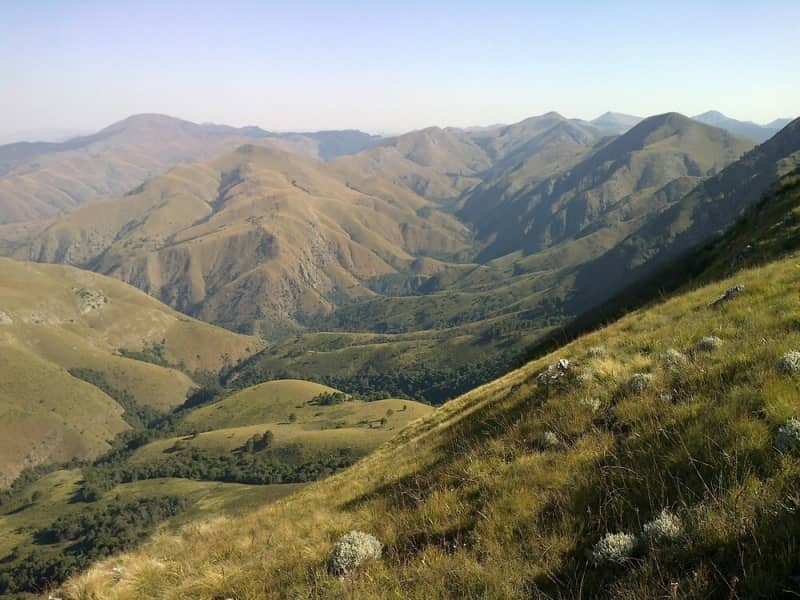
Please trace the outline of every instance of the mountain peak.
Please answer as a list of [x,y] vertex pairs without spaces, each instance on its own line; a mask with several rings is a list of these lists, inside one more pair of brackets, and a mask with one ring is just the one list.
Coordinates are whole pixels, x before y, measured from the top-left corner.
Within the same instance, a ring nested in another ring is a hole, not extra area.
[[699,120],[706,119],[712,119],[725,120],[729,118],[719,111],[715,110],[711,110],[705,112],[701,114],[696,115],[692,118]]

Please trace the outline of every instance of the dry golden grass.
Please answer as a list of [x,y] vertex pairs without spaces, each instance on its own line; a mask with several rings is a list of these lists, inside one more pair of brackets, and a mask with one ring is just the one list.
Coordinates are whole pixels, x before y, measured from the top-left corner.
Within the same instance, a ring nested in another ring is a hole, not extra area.
[[[374,598],[668,597],[674,580],[681,598],[729,597],[731,585],[740,597],[770,596],[784,588],[796,567],[795,539],[798,529],[791,502],[800,491],[800,458],[775,452],[772,437],[787,417],[800,414],[797,381],[777,371],[774,363],[785,351],[800,347],[797,262],[793,258],[747,272],[633,314],[503,378],[463,396],[406,428],[396,439],[341,474],[308,487],[289,498],[244,517],[218,520],[176,535],[159,536],[138,551],[99,564],[64,587],[71,599],[194,598]],[[681,516],[687,536],[679,545],[644,551],[624,567],[593,567],[586,554],[605,532],[636,532],[666,506]],[[374,533],[386,546],[384,557],[342,580],[326,575],[325,559],[337,537],[351,528]],[[572,375],[544,386],[534,376],[558,357],[572,360]],[[747,291],[720,309],[708,307],[726,288],[742,281]],[[664,367],[662,354],[672,347],[686,353],[690,362],[678,369]],[[633,393],[626,382],[636,372],[653,373],[653,386]],[[726,341],[717,352],[696,352],[697,340],[712,333]],[[110,567],[121,563],[130,570],[118,583],[109,580]],[[544,432],[554,432],[558,446],[541,445]],[[588,356],[589,347],[605,345],[605,357]],[[597,411],[582,401],[588,397],[599,399]]]
[[[250,337],[238,335],[185,317],[139,291],[116,280],[69,267],[33,264],[0,258],[0,369],[3,418],[0,424],[0,472],[5,481],[24,467],[49,462],[61,462],[74,457],[89,458],[109,448],[107,442],[127,427],[118,404],[99,389],[70,375],[67,369],[82,368],[101,371],[112,386],[127,391],[139,403],[165,410],[181,403],[195,384],[184,372],[119,356],[119,349],[136,350],[163,344],[163,357],[170,363],[183,365],[187,370],[217,370],[226,364],[232,364],[258,350],[262,342]],[[87,291],[107,300],[92,308],[86,303]]]

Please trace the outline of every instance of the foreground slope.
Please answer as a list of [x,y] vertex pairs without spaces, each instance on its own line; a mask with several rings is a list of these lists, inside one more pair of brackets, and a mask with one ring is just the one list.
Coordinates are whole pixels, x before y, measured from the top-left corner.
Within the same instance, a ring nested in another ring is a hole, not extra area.
[[186,318],[139,291],[114,279],[64,266],[43,265],[0,258],[0,405],[0,472],[4,484],[22,469],[40,464],[94,456],[108,448],[108,441],[129,425],[123,419],[123,407],[105,392],[86,380],[102,378],[107,387],[127,396],[134,405],[163,410],[180,404],[195,384],[186,373],[216,371],[234,364],[262,347],[259,341]]
[[[234,519],[222,518],[175,535],[160,535],[140,550],[100,564],[65,587],[66,598],[127,598],[298,597],[515,598],[548,597],[772,597],[791,589],[798,568],[796,502],[800,489],[800,440],[785,425],[800,414],[797,392],[800,370],[783,358],[800,349],[797,260],[792,257],[745,271],[646,308],[441,407],[431,416],[411,425],[396,440],[343,473],[251,515]],[[352,529],[373,533],[385,544],[383,556],[342,579],[327,575],[324,561],[337,537]],[[597,543],[609,533],[626,533],[650,542],[600,553]],[[800,204],[795,186],[791,203],[779,200],[791,215]],[[549,369],[559,358],[571,361],[566,369]],[[779,228],[785,217],[777,211],[768,218]],[[111,571],[115,565],[125,568],[122,577]],[[782,230],[758,225],[762,233]]]
[[246,143],[254,143],[289,150],[324,159],[358,151],[374,143],[375,137],[356,131],[275,134],[253,127],[235,128],[222,125],[198,124],[158,114],[133,115],[94,134],[75,138],[60,143],[22,142],[0,146],[0,224],[50,217],[65,212],[100,197],[123,194],[148,179],[162,173],[180,163],[209,160]]

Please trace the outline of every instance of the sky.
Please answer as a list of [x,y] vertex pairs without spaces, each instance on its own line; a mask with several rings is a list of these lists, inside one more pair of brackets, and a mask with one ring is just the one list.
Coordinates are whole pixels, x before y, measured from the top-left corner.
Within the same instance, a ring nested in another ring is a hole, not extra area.
[[182,2],[158,1],[0,0],[0,136],[43,129],[94,131],[132,114],[157,112],[195,121],[257,126],[278,131],[356,128],[377,133],[394,133],[431,125],[470,126],[512,122],[553,109],[568,117],[591,119],[608,110],[645,116],[670,111],[693,115],[713,108],[735,118],[763,122],[800,113],[800,45],[797,40],[800,6],[799,0],[587,1],[436,0],[292,1],[197,0]]

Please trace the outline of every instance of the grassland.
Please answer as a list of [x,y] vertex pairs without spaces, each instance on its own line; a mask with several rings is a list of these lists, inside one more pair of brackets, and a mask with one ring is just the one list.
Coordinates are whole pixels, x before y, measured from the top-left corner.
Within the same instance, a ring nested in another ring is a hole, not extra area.
[[[635,598],[677,595],[684,598],[772,597],[789,586],[798,566],[794,540],[798,533],[793,501],[800,492],[800,457],[775,450],[775,435],[788,418],[800,415],[797,380],[776,368],[782,354],[800,347],[797,260],[790,258],[720,281],[630,315],[447,405],[410,427],[388,445],[341,474],[243,518],[227,518],[178,534],[161,534],[141,550],[114,560],[129,570],[117,583],[105,562],[66,586],[68,598],[204,598],[313,597],[500,598],[578,596]],[[639,551],[625,564],[594,566],[587,554],[606,532],[626,531],[636,534],[666,507],[678,515],[685,530],[680,542]],[[334,540],[350,528],[372,532],[386,545],[384,557],[342,580],[326,575],[324,562]],[[561,357],[571,361],[569,375],[544,385],[535,377]],[[743,293],[717,308],[711,304],[735,283],[745,285]],[[716,351],[699,351],[697,342],[712,334],[724,341]],[[652,384],[635,392],[628,382],[637,373],[651,373]],[[669,361],[671,348],[686,359]]]
[[[0,430],[0,484],[7,483],[23,468],[75,458],[91,458],[105,451],[116,434],[127,428],[121,405],[103,391],[70,374],[70,369],[90,369],[102,374],[113,388],[127,392],[135,404],[165,411],[182,403],[196,384],[187,373],[215,371],[235,363],[260,349],[263,343],[252,337],[239,335],[185,317],[134,288],[113,279],[69,267],[27,263],[0,258],[0,376],[4,382],[0,390],[1,419]],[[154,364],[125,357],[119,351],[149,352],[158,347],[162,364]]]
[[429,406],[412,401],[393,399],[368,402],[353,399],[333,406],[322,406],[313,401],[318,395],[338,391],[329,387],[300,380],[278,380],[247,388],[211,404],[189,411],[177,423],[177,427],[202,432],[197,434],[159,439],[136,449],[130,460],[138,463],[155,461],[179,449],[185,451],[193,448],[212,450],[233,451],[242,448],[247,440],[268,430],[275,436],[271,448],[299,446],[312,454],[325,454],[340,448],[350,448],[364,454],[373,450],[388,440],[409,423],[427,414],[432,410]]
[[79,469],[55,471],[43,477],[27,488],[24,494],[0,508],[0,556],[4,557],[2,565],[5,572],[34,552],[47,556],[56,556],[67,549],[73,542],[43,543],[35,538],[35,534],[60,518],[79,513],[89,508],[101,508],[119,499],[129,502],[141,498],[153,498],[167,496],[178,496],[186,501],[186,509],[160,525],[160,529],[176,531],[185,524],[213,516],[242,514],[296,491],[302,486],[290,484],[259,486],[213,482],[192,481],[183,479],[158,479],[118,485],[107,493],[101,500],[90,504],[74,502],[74,496],[82,477]]

